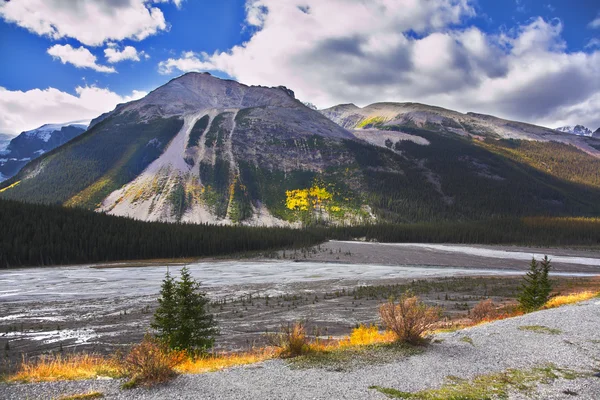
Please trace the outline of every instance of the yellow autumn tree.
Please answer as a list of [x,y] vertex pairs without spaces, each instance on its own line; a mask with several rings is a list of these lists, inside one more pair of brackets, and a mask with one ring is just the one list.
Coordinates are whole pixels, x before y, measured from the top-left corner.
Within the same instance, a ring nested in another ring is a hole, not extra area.
[[291,210],[310,211],[322,207],[332,199],[332,194],[328,192],[326,188],[314,184],[311,188],[305,189],[299,189],[288,191],[286,191],[286,207]]

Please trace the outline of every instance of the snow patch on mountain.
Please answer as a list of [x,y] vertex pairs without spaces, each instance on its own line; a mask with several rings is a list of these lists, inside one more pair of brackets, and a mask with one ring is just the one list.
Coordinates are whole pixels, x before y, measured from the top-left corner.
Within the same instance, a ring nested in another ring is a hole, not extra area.
[[36,137],[46,142],[50,140],[52,133],[56,131],[60,131],[63,127],[72,126],[81,128],[85,130],[89,125],[91,121],[89,120],[81,120],[79,121],[74,121],[66,123],[60,124],[45,124],[38,128],[28,131],[24,132],[25,135],[29,137]]
[[574,126],[565,126],[557,128],[555,130],[560,132],[572,134],[580,136],[587,136],[591,137],[592,135],[592,131],[588,128],[582,125],[576,125]]

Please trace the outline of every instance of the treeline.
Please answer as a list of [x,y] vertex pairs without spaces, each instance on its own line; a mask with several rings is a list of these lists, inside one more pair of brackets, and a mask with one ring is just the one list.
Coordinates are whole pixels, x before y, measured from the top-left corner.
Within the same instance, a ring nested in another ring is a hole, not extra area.
[[587,246],[591,247],[600,246],[600,218],[526,217],[522,218],[500,218],[477,221],[403,224],[391,224],[351,227],[330,228],[327,237],[345,240],[358,238],[382,242],[417,243],[496,244],[542,246]]
[[325,240],[325,231],[303,231],[287,228],[263,228],[145,222],[102,214],[75,208],[29,204],[0,200],[0,267],[57,265],[128,260],[213,256],[244,252],[267,251],[283,248],[299,248],[314,245]]
[[309,247],[330,239],[345,240],[362,239],[383,242],[405,242],[480,244],[505,244],[539,246],[600,246],[600,218],[569,218],[547,217],[501,218],[477,221],[371,225],[365,226],[297,229],[256,227],[179,224],[140,221],[97,213],[81,209],[21,203],[0,199],[0,267],[59,265],[128,260],[215,256],[246,252],[269,251],[286,248],[302,248]]

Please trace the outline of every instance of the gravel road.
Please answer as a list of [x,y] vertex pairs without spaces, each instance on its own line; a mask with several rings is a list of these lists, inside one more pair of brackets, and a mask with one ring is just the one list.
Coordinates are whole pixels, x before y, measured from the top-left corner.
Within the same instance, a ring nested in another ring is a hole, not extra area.
[[[600,368],[600,299],[594,299],[581,304],[533,313],[525,316],[496,322],[451,333],[437,334],[435,340],[423,353],[382,365],[372,365],[348,372],[337,372],[315,368],[311,369],[292,369],[284,361],[278,360],[201,375],[182,375],[167,385],[151,389],[120,390],[120,381],[104,380],[34,384],[0,384],[0,399],[54,399],[65,395],[88,392],[94,390],[102,392],[109,399],[386,399],[384,395],[368,388],[373,385],[393,388],[404,391],[414,391],[439,386],[450,375],[466,378],[505,370],[509,368],[527,369],[550,363],[580,372],[597,372]],[[600,377],[590,376],[573,380],[560,379],[549,384],[540,384],[537,393],[526,395],[515,393],[511,398],[600,400]],[[541,326],[557,330],[552,334],[519,329],[524,326]]]

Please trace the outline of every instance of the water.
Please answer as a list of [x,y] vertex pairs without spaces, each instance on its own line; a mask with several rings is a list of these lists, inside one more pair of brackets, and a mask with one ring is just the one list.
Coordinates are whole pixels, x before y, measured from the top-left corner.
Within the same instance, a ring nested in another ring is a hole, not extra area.
[[[241,289],[245,286],[254,286],[263,284],[272,288],[283,287],[295,283],[335,280],[339,282],[348,281],[369,281],[396,278],[420,279],[429,277],[458,276],[499,276],[522,275],[524,271],[505,269],[484,269],[409,265],[393,266],[370,264],[354,264],[278,261],[257,262],[237,261],[226,261],[222,262],[201,262],[188,265],[193,277],[200,281],[208,292],[218,292],[218,288],[229,286]],[[88,266],[72,266],[68,267],[34,268],[0,271],[0,303],[52,301],[156,295],[167,270],[167,266],[95,268]],[[600,273],[553,273],[557,276],[578,276],[582,277],[599,275]],[[169,267],[172,275],[177,275],[182,267]]]

